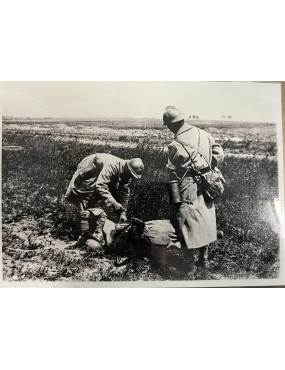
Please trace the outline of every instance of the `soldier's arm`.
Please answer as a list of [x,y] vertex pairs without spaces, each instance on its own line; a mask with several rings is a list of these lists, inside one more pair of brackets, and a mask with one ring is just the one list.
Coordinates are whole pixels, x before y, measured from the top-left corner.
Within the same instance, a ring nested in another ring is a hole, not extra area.
[[98,194],[106,203],[107,207],[108,206],[116,205],[117,203],[115,199],[112,195],[109,189],[109,186],[115,174],[113,169],[109,166],[104,166],[106,167],[103,167],[96,181],[96,185],[95,187]]
[[174,143],[176,142],[172,143],[168,146],[168,162],[167,166],[166,166],[169,173],[170,180],[173,180],[182,177],[189,166],[191,166],[191,160],[189,159],[189,155],[181,145],[180,143]]
[[122,204],[123,208],[124,211],[128,211],[127,210],[130,194],[130,187],[131,183],[130,181],[126,183],[120,183],[118,191],[119,199],[120,203]]
[[175,143],[171,143],[168,147],[168,163],[167,167],[170,169],[176,169],[180,167],[185,161],[184,157],[185,153],[182,153],[180,149],[181,144],[179,147]]
[[217,166],[219,166],[219,164],[221,164],[224,158],[224,152],[221,146],[215,142],[214,138],[209,134],[209,138],[210,144],[212,148],[212,166],[213,168]]
[[219,144],[214,144],[212,147],[212,162],[213,166],[219,166],[219,164],[221,164],[224,158],[224,152],[222,148]]

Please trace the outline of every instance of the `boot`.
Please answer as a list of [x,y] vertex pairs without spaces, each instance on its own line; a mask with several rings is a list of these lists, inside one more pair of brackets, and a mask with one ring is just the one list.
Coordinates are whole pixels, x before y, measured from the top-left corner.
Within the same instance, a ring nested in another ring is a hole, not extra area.
[[207,269],[209,268],[208,255],[208,251],[209,245],[207,245],[198,249],[198,257],[197,266],[199,266],[205,269]]

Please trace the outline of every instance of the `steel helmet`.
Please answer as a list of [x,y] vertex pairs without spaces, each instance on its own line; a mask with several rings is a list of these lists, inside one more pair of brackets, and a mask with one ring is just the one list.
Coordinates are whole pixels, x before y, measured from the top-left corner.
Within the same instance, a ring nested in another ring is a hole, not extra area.
[[142,160],[139,158],[135,158],[127,161],[127,166],[129,170],[133,176],[133,177],[138,179],[141,178],[141,175],[144,169],[144,166]]
[[175,123],[185,119],[183,113],[173,106],[168,106],[165,110],[163,117],[164,125],[166,125],[170,123]]

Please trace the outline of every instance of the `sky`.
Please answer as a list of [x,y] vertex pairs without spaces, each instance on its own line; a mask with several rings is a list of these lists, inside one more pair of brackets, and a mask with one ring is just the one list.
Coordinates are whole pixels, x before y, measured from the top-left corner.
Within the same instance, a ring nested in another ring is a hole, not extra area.
[[270,122],[281,123],[282,119],[281,110],[281,88],[279,83],[229,82],[93,82],[47,82],[0,82],[0,96],[2,104],[2,114],[19,117],[78,117],[83,118],[110,117],[153,118],[161,119],[166,106],[171,105],[180,109],[187,116],[198,115],[201,119],[210,120],[221,119],[221,115],[232,116],[232,120],[254,122]]

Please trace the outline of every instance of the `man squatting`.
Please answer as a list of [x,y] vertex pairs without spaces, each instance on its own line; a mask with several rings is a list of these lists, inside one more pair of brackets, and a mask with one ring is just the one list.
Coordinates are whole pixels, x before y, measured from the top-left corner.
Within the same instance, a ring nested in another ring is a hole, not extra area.
[[112,216],[112,208],[115,213],[115,221],[124,222],[127,220],[126,214],[130,195],[130,186],[132,179],[139,179],[144,169],[143,161],[139,158],[135,158],[130,160],[124,160],[110,154],[102,153],[97,153],[86,157],[80,162],[75,173],[72,178],[68,187],[65,197],[66,201],[74,205],[80,213],[81,219],[81,227],[82,235],[79,241],[79,245],[91,240],[102,245],[105,244],[103,229],[107,215],[102,208],[99,208],[103,202],[103,206],[107,206],[108,217]]

